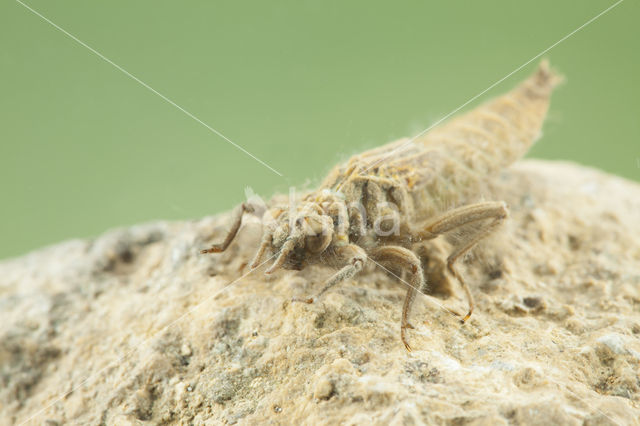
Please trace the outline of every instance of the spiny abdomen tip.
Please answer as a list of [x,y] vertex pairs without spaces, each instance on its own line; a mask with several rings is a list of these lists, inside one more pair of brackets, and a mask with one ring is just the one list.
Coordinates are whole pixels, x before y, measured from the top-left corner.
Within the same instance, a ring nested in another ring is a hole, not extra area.
[[564,77],[558,73],[550,67],[549,60],[545,58],[540,63],[536,72],[533,77],[534,77],[535,85],[541,88],[547,88],[552,89],[564,81]]

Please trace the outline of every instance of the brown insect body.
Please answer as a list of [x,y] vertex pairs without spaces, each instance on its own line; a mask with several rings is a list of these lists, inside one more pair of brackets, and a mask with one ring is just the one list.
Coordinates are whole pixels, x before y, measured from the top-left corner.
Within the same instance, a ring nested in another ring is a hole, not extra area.
[[[360,196],[357,194],[347,195],[354,181],[370,179],[382,181],[410,194],[415,217],[407,217],[413,221],[428,218],[441,212],[444,203],[449,205],[467,202],[477,188],[478,184],[523,156],[539,136],[548,109],[551,91],[560,78],[551,72],[546,63],[542,63],[536,73],[512,91],[487,103],[472,111],[434,128],[423,136],[414,140],[402,139],[353,157],[346,163],[335,167],[320,188],[341,189],[347,199]],[[396,197],[392,194],[386,193],[391,203]]]
[[[403,308],[401,338],[407,349],[406,328],[412,328],[408,321],[410,310],[416,291],[425,291],[427,287],[419,258],[410,249],[412,243],[433,238],[471,224],[475,227],[453,250],[447,261],[448,270],[458,279],[468,296],[469,311],[462,321],[468,319],[473,309],[473,298],[464,280],[455,267],[455,262],[504,220],[509,212],[503,202],[477,202],[481,183],[524,155],[539,135],[547,112],[551,93],[559,78],[549,70],[547,62],[543,62],[535,74],[510,92],[440,126],[415,139],[404,139],[362,153],[335,167],[317,190],[307,194],[296,205],[271,207],[263,216],[264,233],[262,241],[251,267],[258,267],[266,251],[276,252],[277,258],[265,273],[271,273],[279,268],[301,269],[308,264],[335,260],[344,262],[342,268],[329,279],[315,298],[293,300],[311,303],[332,286],[357,274],[368,259],[380,265],[387,264],[408,271],[410,284]],[[239,229],[243,212],[253,212],[253,206],[243,204],[236,212],[234,224],[225,241],[202,252],[221,252],[230,244]]]

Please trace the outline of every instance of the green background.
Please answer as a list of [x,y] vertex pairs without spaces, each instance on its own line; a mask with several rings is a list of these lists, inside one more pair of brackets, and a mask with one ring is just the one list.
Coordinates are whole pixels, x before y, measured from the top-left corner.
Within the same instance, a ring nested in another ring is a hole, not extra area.
[[[252,2],[170,1],[59,1],[29,0],[27,4],[285,175],[281,178],[13,0],[0,3],[0,135],[0,258],[11,257],[59,240],[97,235],[112,227],[154,220],[195,218],[226,210],[242,200],[247,185],[265,197],[294,185],[317,182],[333,164],[356,152],[421,131],[614,3],[610,1],[356,2],[332,1]],[[551,159],[569,159],[640,181],[639,3],[627,0],[544,55],[568,78],[555,96],[543,138],[529,155]],[[535,61],[469,105],[467,109],[514,86],[535,68]]]

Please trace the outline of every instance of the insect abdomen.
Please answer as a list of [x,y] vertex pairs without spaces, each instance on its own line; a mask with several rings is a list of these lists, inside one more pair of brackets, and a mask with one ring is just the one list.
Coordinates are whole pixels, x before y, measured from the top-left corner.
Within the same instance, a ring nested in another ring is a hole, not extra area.
[[548,64],[545,60],[540,66],[536,73],[510,92],[494,99],[485,104],[434,129],[413,143],[422,145],[420,165],[423,185],[417,185],[414,198],[422,198],[417,203],[423,205],[424,212],[437,210],[436,205],[447,204],[455,204],[470,191],[475,191],[477,183],[504,168],[523,156],[539,137],[548,108],[552,91],[561,79],[549,69]]
[[498,97],[466,114],[452,120],[428,134],[425,142],[432,144],[438,140],[447,145],[447,152],[462,164],[479,172],[491,173],[504,168],[524,155],[535,141],[539,138],[549,105],[551,93],[561,78],[550,70],[546,60],[540,66],[536,73],[507,94]]

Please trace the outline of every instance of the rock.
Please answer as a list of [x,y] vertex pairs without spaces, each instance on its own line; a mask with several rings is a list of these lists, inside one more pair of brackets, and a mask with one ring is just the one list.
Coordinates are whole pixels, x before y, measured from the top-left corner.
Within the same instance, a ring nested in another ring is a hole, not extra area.
[[464,326],[449,311],[465,311],[464,293],[442,270],[447,242],[417,247],[430,256],[425,267],[434,294],[418,298],[409,335],[414,351],[407,353],[398,335],[405,286],[374,267],[332,290],[313,304],[291,303],[292,296],[312,296],[333,269],[320,265],[300,271],[281,272],[271,279],[246,267],[260,239],[260,225],[255,220],[244,225],[236,242],[223,255],[201,255],[197,252],[222,236],[228,225],[228,215],[181,223],[157,223],[112,231],[94,240],[65,242],[0,264],[0,423],[5,424],[302,424],[503,424],[638,424],[640,408],[640,185],[576,165],[528,160],[517,164],[486,188],[486,198],[506,200],[512,213],[502,230],[474,251],[461,267],[475,294],[477,309]]

